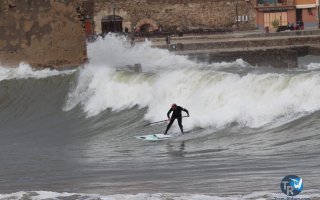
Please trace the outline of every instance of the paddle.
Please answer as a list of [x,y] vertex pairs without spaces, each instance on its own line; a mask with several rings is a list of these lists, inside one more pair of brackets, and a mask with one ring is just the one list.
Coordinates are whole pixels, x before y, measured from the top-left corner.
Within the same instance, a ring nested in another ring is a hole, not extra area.
[[[168,118],[167,120],[163,120],[155,122],[149,123],[143,126],[145,127],[150,125],[164,122],[168,121]],[[181,118],[190,117],[188,116],[182,116]]]

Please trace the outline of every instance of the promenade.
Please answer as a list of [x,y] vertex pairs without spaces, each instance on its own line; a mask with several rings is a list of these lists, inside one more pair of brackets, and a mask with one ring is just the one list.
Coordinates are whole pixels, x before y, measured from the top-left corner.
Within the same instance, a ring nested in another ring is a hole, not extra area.
[[[303,35],[318,35],[320,34],[320,30],[312,28],[312,29],[301,30],[297,31],[289,31],[277,32],[265,33],[265,31],[260,30],[240,31],[236,31],[229,33],[222,34],[200,35],[186,35],[181,37],[177,36],[172,36],[171,39],[171,44],[176,43],[182,43],[187,44],[194,43],[209,42],[218,40],[222,41],[237,40],[243,40],[246,38],[268,38],[291,37]],[[166,39],[162,37],[160,38],[150,38],[150,39],[155,46],[161,46],[166,44],[165,40]]]

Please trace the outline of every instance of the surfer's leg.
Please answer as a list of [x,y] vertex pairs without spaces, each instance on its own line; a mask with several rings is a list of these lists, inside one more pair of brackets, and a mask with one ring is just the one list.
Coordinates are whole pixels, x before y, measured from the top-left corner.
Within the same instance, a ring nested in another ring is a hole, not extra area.
[[182,122],[182,118],[180,117],[181,118],[177,118],[179,127],[180,127],[181,133],[183,133],[183,127]]
[[164,134],[166,135],[168,131],[173,123],[175,119],[176,118],[171,118],[171,119],[168,125],[167,126],[166,130]]

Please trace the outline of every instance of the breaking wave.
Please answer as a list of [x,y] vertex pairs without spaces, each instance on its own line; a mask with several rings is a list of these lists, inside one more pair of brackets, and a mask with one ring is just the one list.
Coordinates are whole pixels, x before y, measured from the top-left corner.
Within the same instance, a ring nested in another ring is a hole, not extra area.
[[[245,127],[256,128],[275,123],[282,124],[316,111],[320,109],[320,92],[318,88],[320,84],[319,72],[297,73],[288,74],[284,73],[262,73],[258,70],[245,73],[233,73],[220,70],[227,67],[250,69],[254,68],[240,59],[229,63],[200,63],[189,60],[184,56],[175,55],[164,49],[153,48],[150,42],[138,44],[133,47],[128,47],[124,38],[117,38],[110,34],[104,39],[100,39],[95,43],[89,45],[89,56],[92,62],[79,72],[78,83],[69,94],[68,100],[65,106],[65,110],[69,110],[80,104],[89,117],[97,115],[107,109],[114,111],[119,111],[137,106],[141,108],[148,107],[145,120],[160,120],[164,118],[169,106],[174,102],[190,110],[192,118],[186,120],[186,127],[190,129],[197,127],[205,128],[210,127],[222,128],[234,123]],[[117,66],[132,65],[136,63],[141,63],[143,72],[137,73],[118,71]]]

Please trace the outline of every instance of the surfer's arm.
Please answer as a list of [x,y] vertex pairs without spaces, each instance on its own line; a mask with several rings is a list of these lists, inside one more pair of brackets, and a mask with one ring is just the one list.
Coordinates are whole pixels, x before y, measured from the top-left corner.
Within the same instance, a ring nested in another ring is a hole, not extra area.
[[173,111],[171,107],[170,109],[167,113],[167,116],[169,120],[170,118],[170,113]]
[[182,110],[187,113],[188,117],[190,116],[189,113],[189,111],[187,109],[183,108]]

